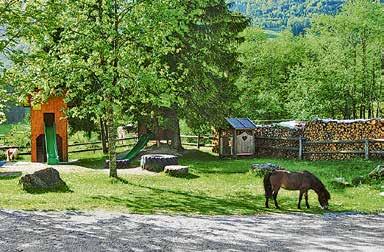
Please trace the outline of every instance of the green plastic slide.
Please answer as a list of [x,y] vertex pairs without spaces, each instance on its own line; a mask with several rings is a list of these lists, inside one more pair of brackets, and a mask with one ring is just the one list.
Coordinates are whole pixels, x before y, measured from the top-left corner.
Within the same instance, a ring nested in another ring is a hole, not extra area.
[[141,136],[135,146],[124,156],[118,159],[121,160],[131,160],[135,158],[147,144],[153,136],[152,132],[148,134],[145,134]]
[[56,131],[54,123],[52,126],[45,125],[45,141],[47,157],[47,161],[48,165],[54,165],[59,163],[59,159],[57,146],[56,139]]

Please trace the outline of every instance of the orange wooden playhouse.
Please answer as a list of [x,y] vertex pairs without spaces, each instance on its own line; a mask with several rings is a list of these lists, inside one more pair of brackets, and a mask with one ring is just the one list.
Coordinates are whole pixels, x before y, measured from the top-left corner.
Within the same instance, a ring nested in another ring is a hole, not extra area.
[[31,105],[31,99],[29,99],[29,104],[31,107],[31,161],[44,163],[47,162],[47,142],[46,144],[47,138],[45,134],[47,126],[51,125],[56,133],[56,138],[54,142],[55,148],[59,161],[64,162],[68,162],[68,122],[64,113],[67,106],[62,97],[50,97],[45,103],[36,105]]

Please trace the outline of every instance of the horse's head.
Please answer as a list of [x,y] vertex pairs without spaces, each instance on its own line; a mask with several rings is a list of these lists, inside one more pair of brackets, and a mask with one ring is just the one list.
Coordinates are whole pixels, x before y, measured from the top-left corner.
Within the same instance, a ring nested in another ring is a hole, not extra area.
[[328,202],[330,199],[331,198],[329,192],[326,190],[322,191],[322,192],[318,194],[318,200],[322,209],[327,210],[328,208]]

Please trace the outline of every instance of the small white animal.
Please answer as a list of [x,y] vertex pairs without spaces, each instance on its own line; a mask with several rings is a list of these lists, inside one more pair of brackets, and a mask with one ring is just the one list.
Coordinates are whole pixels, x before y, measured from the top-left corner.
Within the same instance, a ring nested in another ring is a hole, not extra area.
[[17,159],[19,152],[19,150],[15,148],[11,148],[6,151],[7,161],[10,162],[8,161],[13,161]]

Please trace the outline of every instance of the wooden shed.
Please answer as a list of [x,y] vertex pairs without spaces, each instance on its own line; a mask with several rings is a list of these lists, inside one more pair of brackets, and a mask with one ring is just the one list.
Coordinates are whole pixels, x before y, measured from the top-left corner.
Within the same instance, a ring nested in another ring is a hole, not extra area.
[[223,157],[228,156],[250,156],[255,154],[255,143],[254,130],[257,128],[254,122],[248,118],[226,118],[226,122],[228,127],[219,130],[219,155]]
[[64,113],[67,106],[62,97],[56,96],[58,97],[50,97],[45,103],[32,105],[30,100],[29,104],[31,107],[31,161],[52,164],[56,164],[59,162],[68,162],[68,122]]

